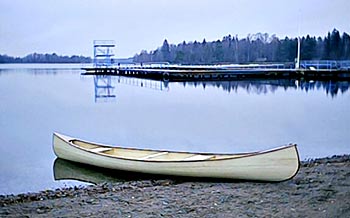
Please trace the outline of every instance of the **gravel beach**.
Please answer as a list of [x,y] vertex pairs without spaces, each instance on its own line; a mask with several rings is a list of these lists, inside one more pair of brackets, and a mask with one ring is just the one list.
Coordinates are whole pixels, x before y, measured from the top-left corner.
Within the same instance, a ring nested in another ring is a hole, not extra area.
[[343,155],[306,161],[302,161],[300,170],[294,178],[288,181],[277,183],[267,183],[232,181],[192,181],[180,179],[159,179],[103,183],[86,187],[78,187],[44,191],[37,193],[14,195],[0,196],[0,217],[350,217],[350,155]]

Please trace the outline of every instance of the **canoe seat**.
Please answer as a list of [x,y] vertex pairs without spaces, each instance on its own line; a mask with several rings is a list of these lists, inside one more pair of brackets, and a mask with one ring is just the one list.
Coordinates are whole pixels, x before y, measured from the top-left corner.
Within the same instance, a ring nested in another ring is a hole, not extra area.
[[203,155],[197,154],[199,155],[195,155],[182,159],[185,161],[195,161],[204,160],[208,160],[216,156],[214,155]]
[[112,148],[104,147],[99,147],[95,148],[89,149],[90,151],[95,152],[102,152],[112,150]]
[[152,154],[142,157],[136,159],[143,160],[149,159],[153,158],[168,154],[168,152],[160,152],[158,153]]

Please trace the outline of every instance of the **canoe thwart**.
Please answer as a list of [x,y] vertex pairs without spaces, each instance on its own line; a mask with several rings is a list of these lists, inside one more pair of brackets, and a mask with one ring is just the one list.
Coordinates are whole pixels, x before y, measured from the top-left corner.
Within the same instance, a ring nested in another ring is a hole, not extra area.
[[89,149],[90,151],[100,153],[98,152],[103,152],[112,150],[112,148],[104,147],[99,147],[95,148]]
[[195,161],[204,160],[208,160],[216,156],[214,155],[205,155],[197,154],[186,158],[184,158],[184,161]]
[[136,158],[140,160],[145,160],[157,157],[168,154],[170,152],[161,152],[153,154],[151,154],[140,158]]

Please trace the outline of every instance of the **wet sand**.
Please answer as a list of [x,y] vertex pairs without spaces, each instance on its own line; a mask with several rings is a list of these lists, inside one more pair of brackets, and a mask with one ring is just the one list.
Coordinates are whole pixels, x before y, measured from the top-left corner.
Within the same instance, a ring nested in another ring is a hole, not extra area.
[[300,170],[294,178],[288,181],[277,183],[267,183],[232,181],[228,182],[210,181],[189,181],[178,179],[165,179],[130,181],[100,184],[83,188],[69,188],[43,191],[39,193],[34,193],[15,195],[0,196],[0,217],[350,217],[350,155],[344,155],[306,161],[302,162]]

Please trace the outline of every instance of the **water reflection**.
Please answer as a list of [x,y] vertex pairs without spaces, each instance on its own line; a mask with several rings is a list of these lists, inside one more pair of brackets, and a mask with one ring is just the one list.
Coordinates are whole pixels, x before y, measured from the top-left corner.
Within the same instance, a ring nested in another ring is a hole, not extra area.
[[[208,87],[213,87],[221,89],[229,93],[238,93],[239,90],[244,90],[249,94],[262,94],[275,93],[278,89],[289,90],[301,90],[307,92],[315,90],[322,91],[334,98],[337,94],[343,94],[349,90],[350,85],[350,81],[317,81],[309,80],[311,81],[290,79],[276,79],[274,80],[252,80],[208,81],[178,82],[184,86],[201,87],[205,90]],[[116,94],[112,94],[116,83],[124,84],[146,88],[162,91],[169,91],[169,85],[173,82],[168,82],[155,80],[151,80],[118,76],[94,76],[95,90],[95,101],[99,98],[116,98]],[[103,81],[103,85],[98,83]]]
[[115,87],[116,89],[116,83],[120,84],[124,84],[128,85],[141,87],[160,91],[169,91],[168,82],[159,81],[134,78],[127,77],[103,75],[97,75],[95,76],[94,77],[94,84],[95,102],[110,102],[116,100]]
[[118,179],[111,175],[111,172],[105,171],[103,169],[99,169],[92,166],[89,166],[72,162],[58,158],[54,161],[53,169],[54,179],[57,180],[76,180],[82,182],[86,182],[96,184],[107,182],[114,182],[123,181],[122,179]]
[[311,90],[320,90],[326,92],[327,95],[331,95],[331,97],[335,97],[336,95],[340,93],[343,94],[349,90],[350,84],[348,81],[307,81],[309,82],[304,81],[299,83],[299,88],[304,91],[307,92]]
[[118,76],[118,83],[130,85],[135,86],[142,87],[155,90],[162,91],[169,91],[169,85],[168,87],[169,82],[167,81],[151,80],[147,79],[143,79],[128,77]]
[[56,181],[67,180],[72,180],[89,183],[96,184],[106,183],[107,182],[112,183],[129,181],[144,180],[162,179],[169,178],[179,178],[181,177],[156,175],[139,173],[124,171],[115,170],[100,168],[93,166],[78,163],[65,160],[64,159],[56,158],[54,162],[53,169],[54,178]]
[[110,76],[95,76],[94,79],[94,84],[95,102],[105,101],[104,102],[108,101],[113,100],[117,97],[116,96],[114,93],[115,87],[112,82],[112,77]]
[[239,89],[245,90],[250,94],[262,94],[273,93],[280,88],[281,88],[287,91],[289,89],[297,90],[301,90],[307,92],[314,90],[324,91],[332,97],[334,97],[339,93],[343,94],[349,90],[350,84],[348,81],[317,81],[309,80],[311,81],[299,80],[292,79],[290,80],[283,79],[279,80],[250,80],[228,81],[212,81],[190,82],[184,82],[183,84],[184,86],[188,85],[196,87],[202,86],[204,90],[208,86],[220,88],[228,92],[233,92],[237,93]]

